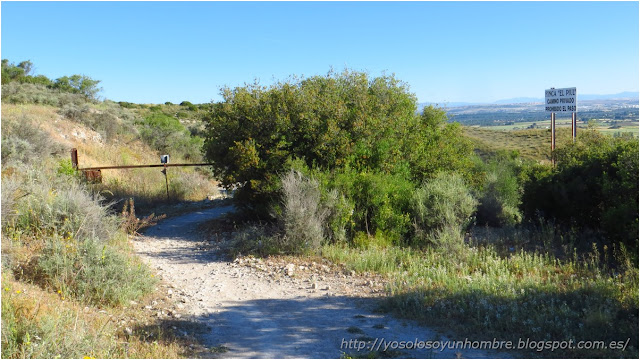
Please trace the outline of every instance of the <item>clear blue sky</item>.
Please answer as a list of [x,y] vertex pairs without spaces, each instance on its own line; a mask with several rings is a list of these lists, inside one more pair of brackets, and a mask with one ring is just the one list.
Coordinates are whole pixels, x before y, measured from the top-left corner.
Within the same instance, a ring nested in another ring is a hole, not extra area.
[[387,72],[408,83],[420,102],[486,102],[515,97],[542,97],[548,87],[577,87],[579,94],[606,94],[639,90],[639,2],[261,2],[3,2],[1,6],[1,57],[16,63],[31,59],[37,72],[53,79],[64,75],[83,74],[102,81],[102,96],[111,100],[144,103],[180,102],[186,100],[196,103],[220,100],[219,90],[223,86],[240,86],[258,79],[263,86],[294,75],[308,76],[325,74],[332,68],[338,71],[346,68],[369,72],[372,77]]

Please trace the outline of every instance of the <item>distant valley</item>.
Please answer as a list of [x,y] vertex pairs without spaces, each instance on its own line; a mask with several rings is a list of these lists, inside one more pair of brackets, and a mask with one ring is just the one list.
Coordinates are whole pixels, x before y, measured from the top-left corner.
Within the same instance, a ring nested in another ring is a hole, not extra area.
[[[419,110],[428,105],[437,105],[445,108],[451,120],[466,125],[495,126],[521,122],[542,121],[548,119],[548,115],[544,110],[544,98],[514,98],[496,101],[492,103],[446,103],[442,104],[428,103],[419,103]],[[592,120],[621,121],[626,122],[639,120],[639,92],[624,92],[624,93],[605,95],[578,95],[578,121],[585,122]]]

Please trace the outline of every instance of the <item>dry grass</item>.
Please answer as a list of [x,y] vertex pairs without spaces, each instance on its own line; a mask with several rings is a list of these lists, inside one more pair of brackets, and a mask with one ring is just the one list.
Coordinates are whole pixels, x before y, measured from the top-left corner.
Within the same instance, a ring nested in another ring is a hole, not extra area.
[[[24,117],[32,118],[36,125],[48,133],[53,141],[61,144],[68,148],[77,148],[80,168],[112,165],[160,164],[160,154],[150,148],[139,139],[122,137],[106,143],[100,134],[79,123],[64,118],[58,114],[56,107],[41,105],[22,105],[2,104],[2,121],[17,121]],[[166,205],[167,201],[165,178],[158,168],[141,168],[143,169],[107,170],[102,171],[103,183],[95,189],[111,200],[127,199],[133,197],[139,210],[145,213],[151,213],[160,205]],[[185,167],[168,169],[168,177],[171,202],[182,201],[201,201],[212,195],[218,195],[218,184],[206,175],[206,169]],[[173,163],[187,163],[192,162],[179,157],[170,157]]]
[[[162,303],[159,292],[143,295],[139,292],[105,301],[87,295],[87,289],[76,289],[81,277],[87,275],[85,283],[94,284],[99,293],[125,288],[122,283],[132,284],[136,282],[112,275],[129,273],[132,268],[139,270],[134,276],[153,278],[143,265],[133,259],[127,237],[114,228],[107,231],[91,231],[98,228],[87,214],[100,214],[99,219],[114,219],[100,206],[74,206],[85,203],[73,200],[91,193],[76,183],[67,168],[70,155],[32,154],[30,162],[16,156],[9,168],[3,161],[2,176],[2,307],[2,358],[165,358],[194,357],[198,348],[193,336],[177,336],[173,329],[197,329],[192,322],[157,318],[147,307],[153,302]],[[2,122],[16,123],[26,119],[43,132],[45,142],[78,149],[81,167],[106,165],[147,164],[159,163],[159,155],[131,134],[121,134],[107,143],[101,135],[83,125],[60,116],[56,107],[41,105],[20,105],[2,104]],[[157,168],[136,171],[103,171],[104,184],[97,188],[104,196],[128,198],[144,194],[150,199],[164,202],[166,197],[164,177]],[[216,193],[216,185],[206,174],[191,168],[169,170],[170,191],[175,200],[201,200]],[[29,142],[31,138],[22,139],[9,127],[3,126],[3,137]],[[92,233],[81,236],[83,228]],[[184,160],[172,157],[173,163]],[[147,286],[142,292],[154,289]]]
[[192,358],[200,347],[192,336],[177,336],[170,323],[157,318],[143,307],[161,299],[160,293],[156,292],[128,306],[102,309],[64,298],[63,296],[43,290],[37,286],[15,280],[12,275],[3,270],[2,280],[2,358],[185,358]]
[[[538,129],[506,131],[492,130],[487,128],[471,127],[465,127],[465,135],[473,141],[477,152],[481,155],[487,155],[502,150],[512,151],[516,150],[524,158],[544,162],[549,162],[551,158],[551,135],[549,130],[542,130]],[[571,129],[567,128],[559,128],[556,132],[557,137],[556,142],[556,147],[560,147],[571,142]]]

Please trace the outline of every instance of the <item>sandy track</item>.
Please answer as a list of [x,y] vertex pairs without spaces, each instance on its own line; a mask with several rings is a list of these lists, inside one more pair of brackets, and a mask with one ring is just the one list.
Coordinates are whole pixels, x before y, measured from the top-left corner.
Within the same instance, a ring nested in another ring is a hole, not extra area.
[[[202,353],[202,357],[243,358],[340,358],[344,353],[358,355],[356,345],[365,346],[360,355],[373,349],[382,351],[388,341],[430,341],[447,339],[427,328],[418,326],[410,321],[399,320],[385,314],[375,313],[377,288],[372,281],[352,274],[344,275],[331,273],[324,264],[311,264],[307,267],[289,264],[285,267],[258,259],[247,258],[230,262],[209,246],[197,232],[197,224],[233,210],[230,206],[203,210],[165,220],[134,241],[135,250],[158,274],[167,285],[167,295],[174,303],[173,317],[205,324],[210,331],[202,335],[201,341],[210,349],[227,351]],[[470,350],[451,350],[437,351],[421,349],[407,349],[386,353],[398,357],[421,358],[464,358],[509,357],[502,354]],[[315,273],[314,266],[321,272],[322,276]]]

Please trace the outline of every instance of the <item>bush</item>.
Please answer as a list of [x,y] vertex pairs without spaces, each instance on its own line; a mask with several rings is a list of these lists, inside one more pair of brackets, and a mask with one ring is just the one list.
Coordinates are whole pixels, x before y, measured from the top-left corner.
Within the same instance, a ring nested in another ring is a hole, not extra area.
[[321,206],[321,194],[318,181],[312,178],[307,178],[295,170],[291,170],[281,178],[282,186],[282,194],[281,207],[275,211],[275,215],[279,220],[284,231],[281,245],[285,248],[281,249],[288,253],[298,253],[313,252],[319,250],[323,242],[325,223],[329,211]]
[[458,167],[465,163],[473,149],[461,137],[461,129],[456,125],[446,123],[446,113],[429,107],[421,117],[416,115],[416,97],[408,91],[407,85],[391,76],[383,76],[370,79],[366,73],[344,71],[341,75],[331,73],[325,77],[318,76],[300,80],[294,79],[266,88],[256,84],[239,88],[222,90],[224,101],[213,105],[212,111],[206,116],[207,136],[205,143],[206,158],[213,163],[215,173],[226,187],[240,185],[236,197],[239,206],[262,214],[277,197],[279,174],[288,170],[286,163],[292,159],[301,159],[309,168],[316,167],[323,171],[350,171],[387,174],[409,174],[410,180],[419,182],[432,175],[435,169]]
[[32,104],[47,105],[61,107],[67,104],[73,104],[80,105],[90,101],[80,94],[74,94],[58,90],[50,89],[43,85],[39,84],[12,82],[2,85],[2,102],[17,104]]
[[350,232],[352,236],[357,232],[363,232],[370,236],[380,232],[382,236],[391,239],[392,243],[401,244],[411,230],[410,211],[411,213],[410,198],[415,188],[412,182],[406,179],[404,175],[394,175],[379,173],[346,171],[335,173],[332,186],[345,196],[349,203],[353,203]]
[[107,141],[113,140],[118,136],[136,134],[135,128],[131,125],[135,116],[128,110],[120,107],[111,102],[106,102],[101,105],[101,109],[85,104],[80,105],[72,104],[67,104],[60,109],[58,113],[68,119],[82,124],[99,133]]
[[121,107],[129,109],[133,109],[138,108],[138,105],[133,103],[120,101],[118,103]]
[[3,119],[2,124],[2,141],[1,145],[2,161],[3,166],[13,163],[18,163],[29,164],[42,161],[42,160],[52,156],[62,154],[67,150],[66,147],[52,140],[48,134],[37,126],[29,117],[23,115],[19,120],[15,121],[7,119]]
[[347,229],[352,228],[352,216],[354,212],[354,206],[353,202],[348,200],[345,196],[336,189],[331,189],[329,190],[323,190],[321,201],[322,205],[327,211],[327,219],[325,223],[325,233],[328,241],[332,243],[342,242],[343,244],[349,240]]
[[472,221],[471,215],[475,212],[478,203],[461,177],[456,174],[439,173],[435,178],[426,182],[416,190],[412,199],[414,222],[416,233],[415,240],[418,244],[431,243],[437,246],[447,246],[454,243],[462,243],[461,233]]
[[66,104],[57,112],[62,116],[73,121],[79,122],[89,126],[93,128],[93,120],[90,115],[91,115],[91,108],[87,103],[79,105],[73,104]]
[[[20,179],[20,190],[24,195],[14,201],[15,216],[4,224],[3,233],[8,234],[15,243],[28,247],[31,256],[18,262],[19,266],[13,269],[17,276],[43,286],[59,290],[61,294],[96,304],[120,305],[148,291],[153,282],[147,269],[123,251],[126,236],[119,231],[120,219],[109,214],[100,197],[92,193],[74,177],[61,174],[53,174],[41,169],[28,168]],[[5,198],[2,205],[11,207],[11,199]],[[9,184],[14,181],[13,177],[2,179]]]
[[196,137],[191,137],[187,128],[176,119],[167,115],[158,113],[154,113],[139,123],[140,133],[143,140],[157,151],[164,154],[170,154],[176,157],[183,157],[187,159],[199,159],[203,142],[203,139]]
[[533,167],[527,171],[523,200],[524,214],[532,220],[541,215],[567,227],[589,228],[603,231],[612,242],[619,242],[633,253],[638,253],[638,141],[634,139],[615,138],[599,134],[594,131],[581,133],[576,143],[556,151],[557,166],[553,168]]
[[42,175],[38,174],[38,170],[33,170],[36,174],[24,182],[21,189],[26,195],[21,198],[17,206],[17,213],[14,226],[35,235],[44,234],[57,234],[65,238],[96,238],[106,241],[114,235],[118,227],[117,219],[108,215],[107,208],[102,206],[102,199],[98,195],[90,193],[76,178],[60,176],[54,181],[48,180]]
[[147,268],[132,258],[122,253],[109,244],[94,237],[80,238],[76,241],[67,241],[58,238],[52,237],[46,244],[37,262],[36,268],[37,280],[46,284],[51,288],[60,290],[63,295],[80,299],[87,303],[113,305],[122,305],[150,291],[155,282]]
[[98,87],[100,80],[95,80],[85,75],[80,75],[76,74],[69,77],[65,76],[56,79],[52,85],[52,88],[60,90],[69,93],[77,94],[82,96],[89,100],[97,100],[97,94],[103,89]]

